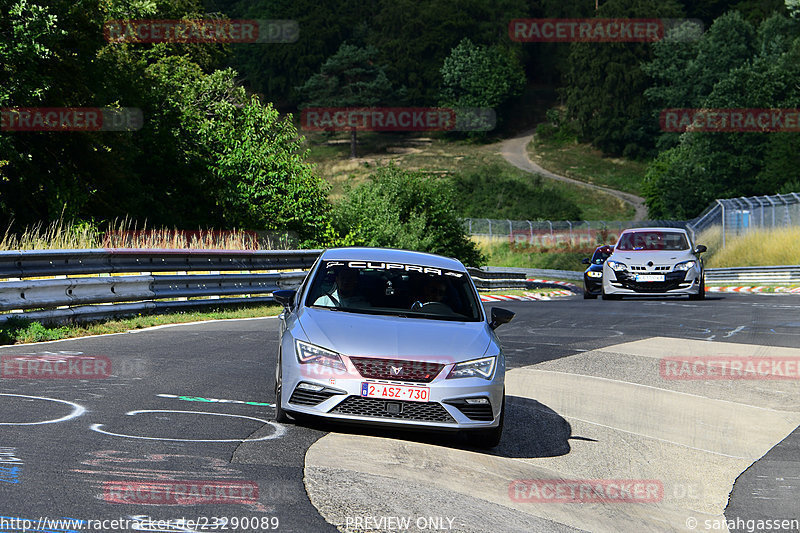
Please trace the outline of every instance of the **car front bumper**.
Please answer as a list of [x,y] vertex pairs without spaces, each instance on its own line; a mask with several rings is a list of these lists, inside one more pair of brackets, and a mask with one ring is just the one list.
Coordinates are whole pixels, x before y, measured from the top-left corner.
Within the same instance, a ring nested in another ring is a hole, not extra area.
[[[504,362],[500,355],[492,379],[470,378],[446,379],[454,364],[447,364],[430,383],[368,379],[360,376],[350,363],[346,362],[348,369],[340,371],[317,365],[300,364],[293,361],[284,363],[283,371],[281,407],[288,412],[309,415],[341,421],[401,427],[418,427],[445,430],[483,429],[497,427],[501,413],[504,390]],[[418,402],[405,400],[368,398],[361,396],[362,386],[364,382],[375,384],[403,385],[428,388],[429,402]],[[302,383],[324,387],[321,391],[313,392],[297,387]],[[487,398],[488,404],[467,403],[466,399]]]
[[695,295],[699,293],[702,276],[701,270],[693,269],[686,271],[676,271],[664,273],[665,278],[663,282],[636,281],[636,275],[629,272],[615,272],[611,270],[604,272],[602,287],[605,294],[616,295],[658,296],[679,295]]

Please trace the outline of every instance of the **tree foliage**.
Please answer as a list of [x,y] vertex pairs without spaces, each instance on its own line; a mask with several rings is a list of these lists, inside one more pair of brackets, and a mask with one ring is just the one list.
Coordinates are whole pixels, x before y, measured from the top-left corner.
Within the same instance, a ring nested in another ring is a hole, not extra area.
[[[662,67],[668,71],[684,71],[692,76],[687,79],[658,77],[658,86],[647,94],[649,98],[666,107],[722,109],[729,108],[782,109],[800,109],[800,23],[777,14],[762,22],[756,31],[738,12],[731,12],[717,19],[711,28],[693,48],[686,48],[684,55],[671,53],[664,42],[656,46],[656,61],[645,69],[653,73]],[[697,215],[715,198],[775,194],[800,178],[797,162],[800,151],[800,134],[793,132],[714,132],[690,131],[680,134],[664,134],[661,145],[669,148],[652,163],[646,177],[645,191],[650,216],[660,218],[690,218]]]
[[475,46],[470,39],[464,38],[451,52],[444,62],[440,71],[443,80],[440,104],[447,107],[460,108],[499,108],[511,98],[521,94],[525,85],[525,74],[518,60],[500,47]]
[[537,176],[521,178],[499,164],[492,164],[472,171],[460,173],[452,177],[453,187],[459,192],[458,213],[464,217],[522,220],[578,220],[582,219],[580,208],[571,201],[555,191],[544,186],[541,177]]
[[350,233],[353,243],[358,245],[388,247],[428,252],[456,258],[468,265],[479,266],[483,259],[475,244],[467,237],[455,207],[457,194],[446,179],[428,177],[421,173],[406,171],[393,166],[379,168],[371,177],[369,181],[347,192],[344,198],[334,207],[333,216],[334,226],[342,233]]
[[[655,127],[652,122],[652,109],[642,94],[652,83],[640,67],[642,63],[652,58],[651,46],[647,43],[610,42],[606,43],[572,43],[562,91],[569,114],[577,120],[581,131],[581,136],[608,154],[640,157],[651,153]],[[680,17],[682,13],[680,6],[673,0],[655,3],[644,0],[610,0],[601,6],[597,14],[602,18],[626,17],[631,18],[661,18]]]
[[11,80],[0,87],[0,107],[131,107],[141,109],[145,120],[142,130],[130,132],[0,132],[0,215],[5,223],[29,224],[63,217],[71,219],[110,219],[121,217],[169,226],[294,230],[304,239],[314,239],[324,230],[329,208],[326,198],[327,185],[313,175],[290,117],[280,119],[274,108],[248,96],[236,82],[235,71],[215,69],[226,52],[224,46],[193,43],[146,44],[105,42],[102,32],[103,22],[110,18],[193,18],[203,12],[199,1],[152,0],[136,2],[56,1],[44,8],[26,0],[1,0],[4,16],[0,18],[0,55],[3,73]]

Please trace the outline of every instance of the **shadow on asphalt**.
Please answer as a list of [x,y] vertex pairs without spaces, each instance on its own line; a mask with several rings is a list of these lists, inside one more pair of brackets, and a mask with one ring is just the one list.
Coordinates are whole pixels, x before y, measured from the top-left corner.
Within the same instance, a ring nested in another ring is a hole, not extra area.
[[297,420],[295,425],[315,430],[355,435],[361,435],[395,439],[466,450],[503,457],[516,458],[530,458],[553,457],[567,454],[570,450],[569,439],[590,440],[571,435],[571,426],[566,420],[553,410],[537,401],[515,396],[507,396],[505,424],[500,445],[490,450],[477,449],[470,445],[465,435],[457,432],[429,432],[422,430],[398,430],[393,428],[353,424],[337,423],[321,419],[303,418]]

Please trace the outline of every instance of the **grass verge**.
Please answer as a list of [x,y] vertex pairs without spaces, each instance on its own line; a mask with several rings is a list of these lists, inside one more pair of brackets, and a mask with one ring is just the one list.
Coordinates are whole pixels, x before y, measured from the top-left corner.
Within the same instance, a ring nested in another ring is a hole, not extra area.
[[558,174],[582,181],[638,195],[641,193],[641,185],[648,164],[621,158],[612,158],[604,157],[602,152],[587,144],[554,140],[544,140],[536,136],[533,141],[528,147],[528,154],[530,158],[544,168]]
[[543,250],[529,247],[513,246],[507,238],[499,237],[493,238],[473,236],[472,240],[476,242],[481,252],[487,256],[487,265],[504,267],[549,269],[578,271],[583,272],[586,267],[581,262],[583,258],[590,257],[595,249],[568,248]]
[[208,320],[264,317],[278,315],[282,308],[278,305],[270,304],[245,308],[190,312],[172,313],[160,315],[142,315],[129,318],[96,322],[78,325],[66,325],[49,327],[36,322],[18,319],[11,319],[0,326],[0,344],[5,345],[38,342],[122,332],[167,324],[175,324]]
[[704,256],[706,267],[713,268],[752,266],[800,265],[800,227],[754,230],[742,235],[727,234],[724,249],[722,245],[722,231],[720,226],[715,226],[710,228],[696,237],[696,243],[706,245],[709,251]]
[[[502,156],[499,143],[481,144],[469,141],[449,139],[440,134],[422,137],[408,134],[373,133],[365,132],[359,134],[358,159],[349,159],[348,134],[310,134],[306,136],[306,147],[310,150],[309,161],[316,165],[316,172],[333,186],[329,196],[334,202],[341,198],[347,188],[356,186],[366,180],[378,166],[393,163],[406,170],[423,171],[435,176],[489,172],[498,164],[508,174],[522,180],[533,180],[533,175],[510,165]],[[633,218],[634,210],[625,203],[609,195],[580,186],[557,182],[543,178],[542,183],[544,187],[575,203],[581,211],[581,218],[588,220],[627,220]]]

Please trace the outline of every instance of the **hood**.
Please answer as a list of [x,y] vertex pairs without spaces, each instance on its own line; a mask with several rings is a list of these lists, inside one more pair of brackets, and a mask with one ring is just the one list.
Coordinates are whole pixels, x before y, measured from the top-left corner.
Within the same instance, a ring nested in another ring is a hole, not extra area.
[[636,265],[645,264],[650,261],[657,265],[671,265],[679,262],[696,259],[692,250],[679,250],[655,251],[644,250],[640,251],[615,251],[606,261],[611,260],[626,263],[631,263]]
[[350,356],[367,356],[416,360],[451,362],[461,361],[483,356],[492,340],[487,322],[459,322],[390,316],[370,315],[307,308],[298,316],[300,324],[310,343]]

